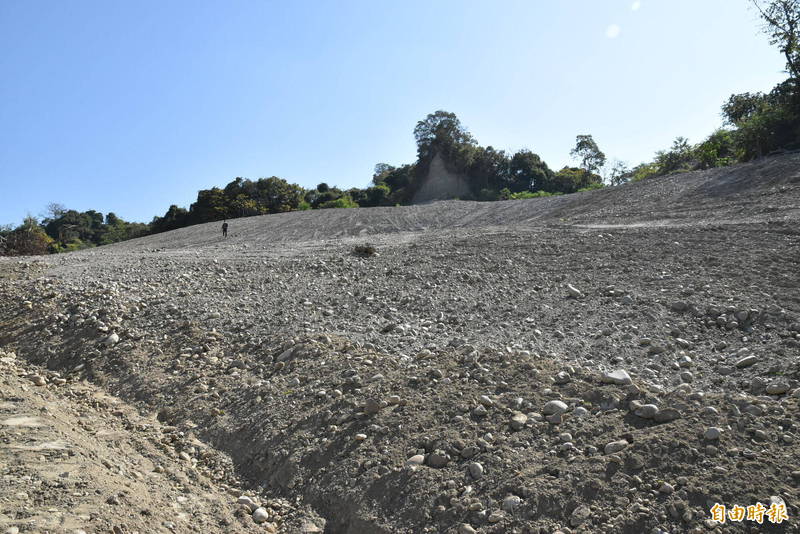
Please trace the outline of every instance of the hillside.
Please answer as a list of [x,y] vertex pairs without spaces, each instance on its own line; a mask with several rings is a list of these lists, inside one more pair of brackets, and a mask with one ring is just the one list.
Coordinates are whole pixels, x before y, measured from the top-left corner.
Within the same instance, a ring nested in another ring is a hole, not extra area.
[[[487,203],[446,201],[404,207],[319,210],[234,219],[227,239],[214,222],[89,250],[46,257],[0,258],[0,455],[0,526],[22,532],[201,532],[262,531],[347,533],[654,532],[751,531],[757,522],[715,524],[709,511],[714,504],[784,506],[790,520],[775,525],[765,517],[763,530],[796,532],[800,493],[800,274],[800,153],[725,168],[667,176],[613,188],[557,197]],[[73,466],[54,469],[82,476],[46,477],[42,465],[55,459]],[[240,494],[264,503],[266,521],[256,525],[252,505]],[[377,255],[356,256],[354,245],[373,243]],[[57,442],[57,451],[31,455]],[[17,422],[35,421],[38,433]]]
[[138,251],[155,248],[162,250],[211,247],[225,250],[246,244],[253,247],[267,247],[277,242],[288,244],[330,239],[361,238],[392,234],[463,230],[491,227],[535,228],[548,225],[685,225],[779,221],[800,218],[797,190],[800,185],[800,152],[754,162],[711,170],[676,174],[656,179],[583,193],[562,196],[497,202],[443,201],[408,206],[368,208],[353,210],[318,210],[251,217],[232,220],[229,239],[223,242],[218,223],[208,223],[117,244],[101,250]]

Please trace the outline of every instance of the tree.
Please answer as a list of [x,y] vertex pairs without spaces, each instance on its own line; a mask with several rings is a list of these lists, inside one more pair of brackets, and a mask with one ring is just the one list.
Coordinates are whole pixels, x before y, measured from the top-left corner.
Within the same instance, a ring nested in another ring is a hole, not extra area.
[[564,167],[553,176],[552,183],[549,185],[548,192],[569,194],[596,184],[602,184],[602,179],[599,175],[589,172],[585,169],[573,167]]
[[714,132],[704,141],[698,145],[693,150],[693,154],[699,169],[705,169],[729,165],[735,161],[736,157],[736,153],[734,137],[731,131],[723,129],[719,129]]
[[437,150],[450,156],[459,147],[465,145],[475,145],[476,141],[462,125],[454,113],[440,110],[428,115],[415,126],[414,133],[418,149],[418,159],[424,159],[433,155]]
[[48,253],[53,240],[48,236],[40,225],[35,217],[28,215],[22,224],[5,236],[2,253],[6,255],[40,255]]
[[750,0],[756,8],[764,21],[764,32],[770,37],[770,44],[778,45],[780,51],[784,54],[788,73],[795,80],[800,80],[800,0],[770,0],[765,3],[761,0]]
[[384,177],[397,168],[387,163],[379,163],[374,166],[373,178],[372,180],[373,184],[378,185],[384,182]]
[[625,162],[618,160],[613,161],[608,177],[610,185],[614,186],[622,184],[630,180],[630,170]]
[[151,223],[151,229],[153,233],[163,232],[179,228],[189,224],[189,213],[185,208],[181,208],[176,205],[171,205],[163,217],[155,217]]
[[62,216],[67,212],[67,208],[62,204],[54,202],[50,202],[46,207],[47,219],[53,220],[58,218]]
[[570,155],[574,158],[580,161],[580,166],[588,173],[596,173],[605,165],[606,159],[605,154],[601,151],[591,135],[578,135],[576,138],[576,146],[570,151]]
[[267,178],[260,178],[256,183],[256,197],[255,199],[260,207],[265,209],[265,213],[276,213],[296,210],[303,197],[304,190],[299,186],[295,184],[291,184],[285,180],[274,176]]
[[509,168],[509,176],[510,180],[509,189],[512,193],[526,191],[534,191],[545,190],[548,184],[552,179],[554,173],[538,155],[527,149],[523,149],[514,154],[510,161]]
[[679,136],[674,140],[671,149],[664,151],[657,151],[655,161],[659,168],[659,174],[666,174],[680,170],[687,170],[691,168],[693,157],[692,150],[686,138]]
[[472,192],[483,199],[490,199],[494,195],[490,193],[480,193],[484,190],[496,192],[509,185],[509,159],[503,150],[496,150],[491,146],[484,147],[475,147],[467,173],[469,182]]

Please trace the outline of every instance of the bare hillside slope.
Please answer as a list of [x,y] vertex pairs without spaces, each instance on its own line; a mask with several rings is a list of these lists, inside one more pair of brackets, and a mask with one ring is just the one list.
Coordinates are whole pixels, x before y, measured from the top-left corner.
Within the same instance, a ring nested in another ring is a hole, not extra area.
[[[17,533],[262,532],[349,534],[474,534],[798,532],[800,493],[800,154],[790,154],[736,167],[664,177],[621,187],[555,198],[489,203],[451,201],[397,208],[321,210],[232,220],[230,237],[223,239],[217,222],[94,249],[42,258],[0,258],[0,531]],[[713,505],[756,506],[759,502],[774,515],[722,525],[711,519]],[[375,243],[375,255],[355,255],[354,244]]]
[[[444,201],[412,206],[308,211],[236,219],[230,222],[230,235],[224,247],[246,243],[256,247],[267,247],[277,242],[291,243],[352,237],[361,238],[383,234],[428,232],[440,230],[469,229],[492,227],[527,227],[551,224],[705,224],[719,222],[759,222],[800,218],[800,152],[731,167],[671,175],[624,186],[565,196],[501,202]],[[219,223],[208,223],[114,245],[117,250],[134,251],[151,248],[163,250],[223,246]]]

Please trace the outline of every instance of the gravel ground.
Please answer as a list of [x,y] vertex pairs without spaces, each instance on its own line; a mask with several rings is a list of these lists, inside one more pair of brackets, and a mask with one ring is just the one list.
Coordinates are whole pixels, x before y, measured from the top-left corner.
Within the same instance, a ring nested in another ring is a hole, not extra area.
[[[129,424],[123,437],[125,462],[137,463],[131,444],[168,432],[189,436],[216,461],[207,469],[190,453],[158,459],[162,466],[205,475],[218,507],[196,516],[173,507],[174,493],[148,493],[151,500],[110,506],[85,497],[96,520],[73,528],[106,533],[108,524],[139,531],[216,532],[277,529],[284,532],[573,532],[623,532],[796,531],[800,477],[798,402],[800,398],[800,153],[730,168],[671,176],[627,186],[562,197],[490,203],[448,201],[410,207],[302,212],[233,220],[226,240],[216,222],[69,255],[0,260],[0,349],[15,351],[23,372],[0,368],[5,407],[24,381],[42,375],[45,384],[27,388],[73,402],[63,388],[86,387],[109,395],[155,427]],[[788,512],[787,522],[712,522],[710,509],[715,503],[748,506],[758,503]],[[0,488],[0,519],[25,532],[60,531],[21,520],[18,487]],[[274,505],[267,523],[233,495],[242,492]],[[120,485],[100,471],[86,479],[90,491]],[[140,507],[153,510],[152,531],[131,520]],[[29,462],[4,440],[0,444],[13,465]],[[116,419],[99,415],[94,428],[112,428]],[[56,507],[80,497],[53,492]],[[355,246],[370,243],[377,254],[355,254]],[[2,476],[16,480],[16,472],[3,466]]]

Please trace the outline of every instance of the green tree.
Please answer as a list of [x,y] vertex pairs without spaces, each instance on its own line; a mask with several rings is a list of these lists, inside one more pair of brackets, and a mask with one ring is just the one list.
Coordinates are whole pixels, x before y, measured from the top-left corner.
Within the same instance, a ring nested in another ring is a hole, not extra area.
[[177,205],[171,205],[163,217],[155,217],[151,223],[151,229],[153,233],[164,232],[186,226],[190,224],[189,219],[189,213],[186,209],[178,207]]
[[[466,170],[469,183],[473,193],[483,200],[487,200],[496,195],[499,190],[510,185],[510,171],[509,167],[510,161],[504,151],[495,149],[491,146],[484,147],[477,147],[473,150],[470,165]],[[485,190],[493,191],[493,193],[482,192]]]
[[659,169],[659,174],[666,174],[681,170],[688,170],[692,167],[693,157],[692,149],[685,137],[678,137],[674,140],[670,149],[665,151],[657,151],[655,161]]
[[590,174],[598,172],[605,164],[606,160],[606,156],[599,148],[597,144],[591,135],[578,135],[576,138],[576,146],[570,151],[570,155],[574,158],[580,161],[580,167]]
[[524,149],[515,153],[511,159],[509,165],[509,175],[510,183],[508,187],[511,192],[536,191],[546,189],[553,177],[553,172],[541,158],[536,154],[529,150]]
[[475,145],[476,141],[460,122],[455,113],[440,110],[428,115],[415,126],[414,133],[418,149],[418,159],[424,159],[433,155],[437,150],[449,155],[460,146],[467,145]]
[[40,255],[48,253],[53,242],[52,238],[48,236],[35,217],[28,215],[22,224],[4,236],[2,254],[14,256],[21,255]]
[[613,161],[608,177],[610,185],[614,186],[622,184],[630,180],[630,170],[625,162],[618,160]]
[[777,45],[785,58],[787,70],[791,78],[796,80],[800,79],[800,0],[770,0],[766,2],[759,0],[750,0],[759,12],[764,22],[764,32],[770,37],[770,44]]
[[256,183],[256,200],[261,207],[265,208],[265,213],[276,213],[296,210],[303,197],[304,190],[299,186],[295,184],[291,184],[283,179],[274,176],[269,178],[260,178]]
[[548,192],[555,193],[563,193],[567,194],[576,192],[580,189],[588,188],[593,184],[602,184],[602,179],[599,175],[589,172],[585,169],[573,167],[564,167],[555,174],[550,185]]
[[705,169],[724,166],[732,164],[736,159],[736,150],[734,137],[731,131],[724,129],[719,129],[714,132],[704,141],[696,146],[693,150],[693,155],[699,169]]

